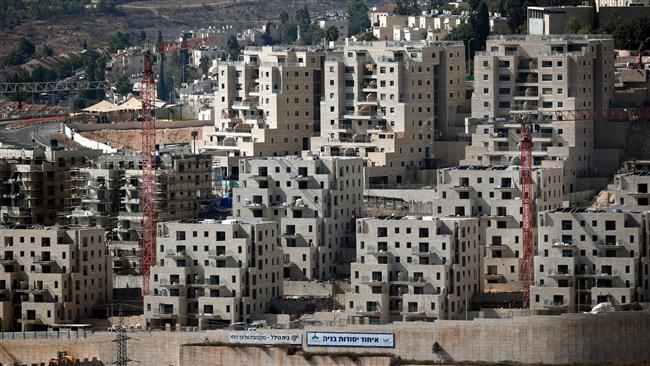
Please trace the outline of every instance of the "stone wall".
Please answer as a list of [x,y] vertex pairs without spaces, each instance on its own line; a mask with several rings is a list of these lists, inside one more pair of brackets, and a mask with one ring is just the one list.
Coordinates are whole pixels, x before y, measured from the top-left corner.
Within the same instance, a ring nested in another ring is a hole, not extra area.
[[[314,364],[344,364],[350,361],[365,365],[385,365],[390,355],[406,363],[437,359],[450,362],[477,361],[493,362],[510,361],[525,363],[564,364],[576,363],[595,364],[611,363],[622,364],[637,364],[650,361],[650,348],[648,342],[650,331],[650,312],[626,312],[595,315],[567,314],[560,316],[538,316],[503,319],[477,319],[470,321],[438,321],[434,323],[398,323],[376,326],[320,327],[311,329],[322,331],[395,332],[396,345],[395,349],[307,347],[292,349],[284,347],[227,346],[228,331],[178,332],[132,332],[128,345],[129,357],[143,365],[176,365],[199,366],[221,364],[215,360],[222,360],[224,364],[268,365],[272,364],[291,365],[310,362]],[[8,340],[0,342],[0,364],[26,364],[46,362],[59,350],[65,350],[77,358],[96,358],[106,364],[114,362],[116,346],[113,333],[94,333],[86,339]],[[434,354],[432,350],[436,341],[443,351]],[[277,333],[292,332],[297,330],[269,330]],[[181,347],[188,344],[201,345]]]

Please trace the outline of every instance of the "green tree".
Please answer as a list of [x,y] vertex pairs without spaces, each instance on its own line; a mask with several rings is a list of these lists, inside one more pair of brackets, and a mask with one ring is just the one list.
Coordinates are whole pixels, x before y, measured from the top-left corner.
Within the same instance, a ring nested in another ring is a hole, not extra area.
[[475,31],[477,40],[478,48],[479,46],[481,50],[485,48],[486,40],[490,33],[489,14],[487,3],[483,0],[478,6],[478,10],[473,14],[472,19],[473,30]]
[[210,67],[211,65],[211,61],[209,57],[205,55],[203,55],[200,59],[199,69],[202,71],[203,75],[207,75]]
[[116,83],[116,89],[117,93],[123,95],[127,95],[132,92],[133,88],[133,84],[130,82],[129,78],[125,75],[121,75],[118,79]]
[[373,31],[367,31],[357,35],[357,40],[360,41],[364,42],[371,41],[376,41],[377,39],[372,32]]
[[265,26],[265,30],[261,37],[262,45],[271,45],[275,42],[274,41],[271,34],[272,22],[268,21]]
[[116,52],[119,50],[127,48],[133,45],[130,34],[128,33],[117,32],[117,33],[110,37],[108,43],[108,47],[111,52]]
[[19,65],[27,62],[34,54],[36,50],[36,46],[31,42],[25,38],[21,38],[18,44],[9,54],[4,60],[5,65],[11,66],[15,65]]
[[460,41],[471,46],[469,51],[469,59],[473,58],[474,54],[479,47],[478,40],[478,36],[473,28],[471,24],[461,24],[451,30],[445,39],[447,40]]
[[564,31],[567,34],[577,34],[581,27],[581,26],[579,22],[576,17],[570,17],[565,24]]
[[368,16],[368,10],[369,12],[368,4],[366,0],[347,0],[347,8],[349,28],[349,35],[355,35],[360,33],[366,30],[371,26],[369,17]]
[[302,25],[307,25],[311,24],[310,14],[308,10],[306,3],[302,9],[298,9],[296,12],[295,18],[299,25],[304,26]]
[[395,14],[408,16],[409,15],[419,15],[420,13],[419,5],[417,0],[396,0],[394,12]]
[[40,52],[42,57],[49,57],[53,56],[54,52],[53,48],[50,46],[46,44],[45,44],[41,47],[41,51]]
[[514,33],[518,33],[524,30],[526,24],[527,18],[527,6],[534,6],[538,5],[538,0],[504,0],[504,7],[507,18],[508,16],[509,24],[511,29]]
[[335,25],[331,25],[325,29],[325,39],[329,42],[338,40],[339,36],[339,32],[338,29]]
[[227,40],[226,48],[228,52],[228,54],[231,60],[237,60],[239,55],[240,49],[240,47],[237,39],[235,35],[234,34],[229,36]]
[[141,30],[139,34],[139,39],[140,43],[144,43],[147,39],[147,35],[145,31],[143,30]]
[[[160,72],[158,78],[157,85],[156,83],[157,91],[157,95],[158,99],[165,101],[169,101],[169,92],[166,81],[166,77],[164,65],[165,65],[165,55],[160,53]],[[161,31],[159,29],[158,34],[157,42],[158,44],[163,42],[163,36]]]
[[286,24],[289,20],[289,15],[286,11],[282,11],[280,14],[279,19],[281,24]]

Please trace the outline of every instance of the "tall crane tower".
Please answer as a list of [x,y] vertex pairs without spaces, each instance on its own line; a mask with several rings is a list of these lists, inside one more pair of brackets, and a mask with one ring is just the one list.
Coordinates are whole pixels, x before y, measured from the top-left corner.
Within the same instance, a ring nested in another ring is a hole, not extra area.
[[[142,147],[141,151],[142,171],[141,207],[143,216],[142,225],[143,249],[143,277],[142,296],[147,295],[149,291],[149,283],[151,268],[155,263],[156,257],[157,213],[156,200],[157,192],[155,140],[156,134],[156,91],[153,71],[154,55],[150,50],[145,50],[144,55],[144,65],[141,96],[142,110],[142,125],[141,129]],[[208,44],[213,38],[201,38],[167,43],[163,42],[159,43],[156,48],[161,55],[167,52],[176,52]]]
[[142,125],[141,134],[142,142],[141,149],[142,171],[142,181],[141,196],[143,220],[142,232],[143,240],[143,281],[142,292],[143,296],[149,293],[150,268],[156,262],[156,231],[157,221],[156,198],[156,162],[155,139],[156,134],[155,95],[155,83],[153,72],[154,55],[149,51],[144,52],[144,66],[141,97],[142,109]]
[[520,177],[520,181],[522,193],[522,239],[523,259],[521,267],[521,277],[523,285],[523,307],[528,309],[530,302],[530,287],[533,276],[534,241],[533,234],[533,203],[532,164],[532,128],[527,115],[518,115],[516,118],[520,125],[520,139],[519,143],[521,164]]

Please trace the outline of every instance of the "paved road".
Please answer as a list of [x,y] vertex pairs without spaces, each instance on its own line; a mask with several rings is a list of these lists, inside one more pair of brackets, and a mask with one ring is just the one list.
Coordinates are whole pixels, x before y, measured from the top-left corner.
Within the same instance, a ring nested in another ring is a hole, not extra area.
[[8,130],[3,127],[0,130],[0,142],[14,145],[22,147],[45,147],[50,145],[50,134],[59,131],[60,125],[59,123],[53,123],[51,124],[37,125]]

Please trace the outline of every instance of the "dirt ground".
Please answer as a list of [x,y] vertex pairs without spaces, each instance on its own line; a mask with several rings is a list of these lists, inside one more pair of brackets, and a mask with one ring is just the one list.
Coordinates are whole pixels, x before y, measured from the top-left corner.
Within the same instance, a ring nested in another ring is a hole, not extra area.
[[[120,131],[110,130],[100,130],[102,131],[82,132],[81,134],[86,137],[109,145],[116,148],[124,148],[136,150],[140,150],[141,146],[141,136],[139,130],[124,130]],[[200,128],[180,128],[176,129],[161,129],[156,131],[156,143],[160,145],[180,143],[189,143],[192,139],[191,135],[192,131],[197,131],[198,135],[197,139],[200,140],[202,133]]]
[[[252,25],[264,25],[268,20],[277,21],[280,13],[284,10],[293,15],[296,9],[296,1],[268,0],[154,0],[150,1],[131,1],[118,5],[119,15],[110,15],[62,16],[57,19],[26,21],[16,27],[0,30],[0,36],[3,40],[0,44],[0,56],[6,55],[17,43],[21,37],[25,37],[37,45],[47,44],[53,47],[56,54],[73,51],[80,51],[85,39],[90,46],[101,46],[114,34],[118,32],[137,34],[142,30],[153,40],[161,29],[166,40],[174,38],[182,31],[211,26],[219,28],[224,25],[231,25],[237,29],[244,29]],[[332,9],[345,9],[345,0],[306,0],[299,3],[307,5],[312,17]]]

